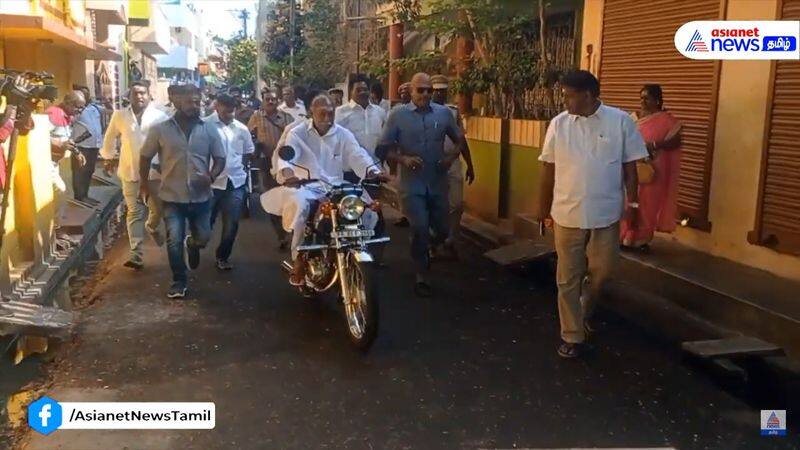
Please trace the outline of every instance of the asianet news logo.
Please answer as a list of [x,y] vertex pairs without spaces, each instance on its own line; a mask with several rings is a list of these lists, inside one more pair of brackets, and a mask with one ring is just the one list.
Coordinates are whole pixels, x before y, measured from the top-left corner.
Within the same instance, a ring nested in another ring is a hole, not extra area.
[[800,21],[694,21],[685,24],[678,29],[675,35],[674,42],[677,50],[687,58],[696,59],[728,59],[751,60],[782,59],[800,59],[798,51],[798,39],[800,39]]

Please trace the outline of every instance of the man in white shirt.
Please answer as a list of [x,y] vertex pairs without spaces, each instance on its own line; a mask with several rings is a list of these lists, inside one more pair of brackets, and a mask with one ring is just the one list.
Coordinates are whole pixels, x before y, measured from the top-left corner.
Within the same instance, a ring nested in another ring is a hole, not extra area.
[[[114,111],[107,129],[100,154],[106,162],[106,170],[110,170],[113,165],[112,160],[115,154],[116,140],[120,137],[121,145],[117,173],[122,183],[124,197],[127,209],[127,229],[129,237],[130,253],[129,260],[123,265],[137,270],[143,268],[143,247],[145,224],[145,217],[149,208],[152,214],[156,214],[160,210],[157,195],[151,195],[147,201],[147,208],[140,202],[140,173],[139,169],[140,151],[150,127],[168,119],[166,115],[150,103],[149,83],[142,81],[134,81],[130,88],[130,106],[121,110]],[[158,229],[158,220],[148,220],[148,231],[159,246],[163,245],[164,238]]]
[[[325,189],[320,183],[309,184],[297,189],[290,187],[300,181],[297,177],[319,179],[332,184],[340,184],[344,179],[344,171],[346,167],[352,168],[360,178],[382,177],[380,168],[374,164],[371,156],[360,146],[351,132],[334,123],[334,108],[332,100],[326,95],[320,95],[311,103],[312,119],[302,122],[289,130],[286,139],[286,144],[294,149],[296,154],[293,163],[308,169],[310,174],[281,159],[277,159],[277,180],[285,185],[274,189],[262,195],[261,201],[264,208],[269,213],[282,216],[284,230],[293,232],[291,247],[292,255],[295,262],[290,283],[300,285],[304,279],[303,262],[298,258],[297,247],[302,243],[306,221],[310,212],[311,202],[324,197]],[[377,222],[377,216],[372,210],[364,212],[363,221],[368,228],[373,228]]]
[[294,88],[290,86],[283,89],[283,96],[284,102],[279,105],[278,109],[292,116],[295,122],[305,119],[307,116],[307,112],[305,106],[298,101],[295,94]]
[[335,123],[347,129],[352,132],[359,144],[377,161],[375,154],[375,149],[380,138],[386,118],[386,112],[379,106],[369,103],[369,90],[367,80],[362,74],[351,79],[349,85],[350,99],[348,103],[336,108],[335,117]]
[[[557,352],[564,358],[578,357],[585,348],[586,334],[594,329],[590,318],[602,286],[615,267],[619,252],[619,222],[624,213],[627,220],[636,221],[638,204],[638,185],[636,161],[648,156],[645,144],[633,120],[624,111],[604,105],[599,99],[600,85],[596,78],[586,70],[565,74],[561,82],[567,109],[550,122],[539,160],[544,163],[541,180],[537,218],[546,223],[554,223],[556,251],[558,255],[557,275],[558,297],[562,344]],[[584,279],[588,276],[589,287],[584,287]]]
[[391,108],[391,102],[387,99],[384,98],[384,92],[382,84],[377,81],[371,85],[370,92],[370,101],[371,103],[380,107],[388,114]]
[[223,227],[219,245],[216,250],[216,265],[219,270],[227,271],[234,267],[228,262],[238,230],[239,222],[246,192],[246,162],[254,152],[255,148],[248,128],[234,117],[238,103],[236,99],[229,95],[223,94],[216,99],[215,113],[203,119],[216,125],[226,152],[226,161],[224,169],[212,184],[213,196],[211,203],[211,222],[212,230],[218,214],[222,214]]

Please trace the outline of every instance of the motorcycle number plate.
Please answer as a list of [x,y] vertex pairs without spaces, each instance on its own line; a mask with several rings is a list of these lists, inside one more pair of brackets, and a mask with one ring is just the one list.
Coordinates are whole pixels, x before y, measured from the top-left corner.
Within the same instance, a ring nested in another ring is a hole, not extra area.
[[366,238],[373,237],[375,234],[374,230],[339,230],[331,233],[331,237],[336,238]]

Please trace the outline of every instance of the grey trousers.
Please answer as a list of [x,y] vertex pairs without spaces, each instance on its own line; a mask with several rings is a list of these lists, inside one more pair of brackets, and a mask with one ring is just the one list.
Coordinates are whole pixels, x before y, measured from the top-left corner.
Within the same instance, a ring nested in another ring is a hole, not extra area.
[[[127,208],[126,223],[129,240],[130,254],[130,260],[138,262],[143,262],[143,250],[142,245],[145,238],[145,224],[147,221],[148,231],[152,231],[156,230],[161,220],[162,209],[160,200],[158,197],[158,191],[152,191],[146,206],[142,201],[139,194],[140,190],[140,181],[123,181],[122,183],[124,200]],[[148,217],[148,209],[152,213]],[[151,183],[151,190],[153,186]]]

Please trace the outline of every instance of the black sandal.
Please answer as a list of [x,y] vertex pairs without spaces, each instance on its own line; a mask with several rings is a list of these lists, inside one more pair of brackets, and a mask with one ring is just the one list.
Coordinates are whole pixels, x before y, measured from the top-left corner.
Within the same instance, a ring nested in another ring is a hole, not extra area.
[[567,359],[571,359],[579,357],[583,352],[584,348],[584,344],[563,342],[558,349],[558,353],[560,357]]

